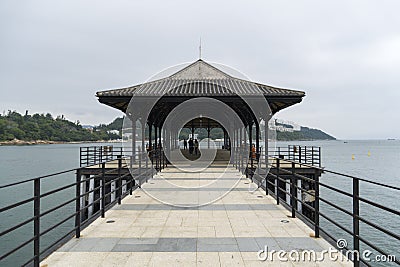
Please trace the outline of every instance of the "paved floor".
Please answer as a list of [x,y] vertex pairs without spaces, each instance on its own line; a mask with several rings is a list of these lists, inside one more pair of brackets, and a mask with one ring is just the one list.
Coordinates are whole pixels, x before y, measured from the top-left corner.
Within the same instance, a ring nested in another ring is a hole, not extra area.
[[[352,266],[351,262],[344,261],[338,262],[333,261],[326,255],[322,262],[296,260],[290,259],[289,255],[279,254],[283,260],[279,260],[277,251],[282,250],[287,252],[294,250],[300,253],[305,250],[315,250],[317,257],[321,257],[321,252],[331,246],[321,238],[316,239],[309,236],[314,232],[298,219],[289,218],[289,212],[282,207],[275,204],[275,200],[261,191],[250,188],[251,184],[234,169],[219,162],[200,172],[183,172],[175,168],[168,168],[132,195],[125,198],[122,203],[106,213],[106,219],[99,218],[82,232],[82,237],[70,241],[42,262],[40,266],[251,266]],[[262,261],[258,259],[258,251],[268,248],[268,259]],[[219,199],[208,205],[201,205],[215,198]],[[158,200],[180,206],[163,204]],[[292,259],[297,255],[292,253]],[[219,179],[223,182],[214,182]]]

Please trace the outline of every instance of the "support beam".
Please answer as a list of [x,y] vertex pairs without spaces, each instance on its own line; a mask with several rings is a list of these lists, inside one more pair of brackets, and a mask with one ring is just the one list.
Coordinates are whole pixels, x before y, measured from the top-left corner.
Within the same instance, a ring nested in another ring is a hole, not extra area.
[[92,204],[94,201],[94,192],[90,192],[94,189],[94,179],[90,179],[90,175],[87,175],[86,178],[87,179],[89,180],[89,187],[88,191],[91,193],[89,193],[88,200],[88,205],[90,205],[88,208],[88,215],[90,218],[93,213],[93,205],[90,204]]
[[157,125],[154,125],[155,135],[154,145],[155,143],[154,148],[155,149],[159,148],[158,147],[157,143],[158,141],[158,129]]
[[162,127],[161,126],[157,129],[159,129],[159,140],[158,145],[161,149],[162,145],[161,141],[162,139]]
[[208,118],[207,133],[208,142],[207,143],[208,149],[210,149],[210,130],[211,132],[210,125],[210,119]]
[[152,143],[152,130],[153,126],[151,122],[148,123],[149,127],[149,139],[148,137],[149,143],[149,150],[151,150],[153,146]]
[[134,164],[136,161],[136,155],[137,157],[136,150],[137,152],[136,147],[136,118],[131,118],[132,122],[132,153],[133,157],[132,160]]
[[258,156],[260,152],[260,146],[259,142],[260,138],[260,128],[258,120],[255,121],[256,131],[256,152]]
[[[297,199],[301,200],[302,198],[302,192],[300,188],[302,188],[302,179],[298,179],[297,182],[297,190],[296,188],[297,194]],[[297,204],[297,211],[300,213],[302,213],[302,204],[301,202],[296,200]]]
[[[252,176],[253,163],[253,159],[252,150],[253,140],[252,138],[253,134],[252,130],[253,126],[252,124],[253,123],[249,124],[249,144],[250,148],[247,153],[248,153],[249,156],[250,154],[250,176],[251,174]],[[249,170],[246,171],[249,173]],[[249,177],[251,178],[253,176]]]
[[290,201],[290,179],[287,179],[286,182],[288,183],[285,183],[285,189],[287,193],[286,195],[285,193],[286,198],[286,202],[290,207],[291,202]]
[[225,150],[227,147],[227,136],[225,128],[221,128],[223,129],[223,144]]
[[116,184],[115,180],[111,182],[110,185],[110,192],[112,192],[111,195],[111,204],[114,200],[115,202],[116,197],[116,193],[115,188],[116,190]]
[[264,128],[265,134],[264,139],[265,137],[264,144],[264,149],[265,165],[266,170],[268,167],[268,151],[269,153],[268,148],[269,150],[268,146],[269,130],[268,126],[268,122],[266,119],[265,122]]
[[194,141],[194,130],[195,130],[193,121],[192,119],[191,128],[192,138]]
[[145,130],[146,124],[143,119],[139,122],[141,122],[141,128],[143,129],[141,129],[142,148],[140,152],[141,152],[141,153],[145,151]]
[[[80,199],[80,204],[81,208],[85,207],[86,205],[86,195],[85,195],[87,191],[86,189],[87,189],[86,185],[87,181],[86,182],[88,175],[85,175],[85,177],[84,181],[80,184],[81,188],[80,187],[80,192],[82,196]],[[85,212],[86,211],[82,210],[81,214],[81,219],[82,221],[84,216],[85,218]]]

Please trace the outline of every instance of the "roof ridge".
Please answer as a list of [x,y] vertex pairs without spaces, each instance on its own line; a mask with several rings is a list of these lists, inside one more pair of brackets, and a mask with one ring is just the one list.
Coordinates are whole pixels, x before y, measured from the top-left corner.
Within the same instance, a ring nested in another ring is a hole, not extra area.
[[[215,72],[214,76],[219,76],[219,78],[234,78],[234,77],[216,67],[209,63],[201,59],[199,59],[194,62],[165,78],[176,79],[180,79],[179,75],[183,74],[186,70],[186,72],[191,70],[192,69],[197,65],[202,64],[208,68]],[[199,75],[199,77],[195,77],[193,76],[192,79],[200,79],[198,78],[207,79],[215,79],[215,77],[201,77],[200,68],[198,73],[195,74]],[[191,79],[190,77],[186,77],[185,79]],[[217,75],[215,75],[216,72]]]

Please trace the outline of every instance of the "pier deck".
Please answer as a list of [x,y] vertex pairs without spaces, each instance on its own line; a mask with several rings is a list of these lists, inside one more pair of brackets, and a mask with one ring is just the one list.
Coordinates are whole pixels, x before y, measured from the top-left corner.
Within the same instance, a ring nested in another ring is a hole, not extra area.
[[285,262],[278,261],[276,253],[272,262],[270,256],[266,262],[257,260],[257,252],[267,246],[269,251],[314,250],[319,256],[322,250],[327,250],[330,246],[324,239],[309,237],[314,232],[298,218],[290,218],[290,212],[278,205],[271,196],[266,196],[264,190],[249,191],[250,180],[246,179],[233,166],[227,169],[233,180],[239,178],[236,187],[218,201],[206,206],[181,208],[163,204],[150,196],[145,192],[163,191],[159,193],[173,195],[174,192],[162,186],[164,180],[184,187],[188,193],[197,194],[191,186],[197,186],[215,178],[217,173],[223,172],[227,166],[214,164],[202,172],[201,179],[198,173],[180,172],[174,168],[167,168],[134,192],[132,196],[128,196],[122,200],[122,204],[114,207],[106,213],[106,218],[99,218],[82,231],[79,239],[74,238],[41,262],[41,266],[211,266],[293,266],[352,266],[353,262],[332,262],[327,255],[322,263],[289,261]]

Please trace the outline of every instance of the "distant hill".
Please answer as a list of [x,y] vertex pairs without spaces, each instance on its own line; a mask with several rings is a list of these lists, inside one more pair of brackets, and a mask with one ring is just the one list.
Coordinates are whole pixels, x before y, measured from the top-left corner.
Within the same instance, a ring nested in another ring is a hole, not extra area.
[[86,126],[85,128],[81,125],[79,121],[75,122],[68,121],[62,116],[55,118],[50,114],[44,114],[22,115],[14,111],[9,111],[7,115],[0,115],[0,142],[5,142],[15,140],[30,141],[43,140],[41,141],[62,142],[85,141],[114,140],[121,138],[119,134],[113,133],[109,131],[123,119],[117,119],[109,125],[102,125],[95,127]]
[[[109,124],[101,124],[97,126],[81,125],[79,121],[75,122],[68,121],[62,115],[55,118],[50,114],[44,114],[22,115],[14,111],[10,111],[5,115],[0,115],[0,142],[8,142],[18,140],[27,142],[39,140],[53,142],[71,142],[109,140],[121,139],[121,131],[124,118],[122,117],[117,118]],[[283,141],[300,140],[335,140],[336,138],[320,130],[301,126],[282,123],[276,123],[277,140]],[[212,129],[210,138],[214,139],[223,138],[223,133],[222,129]],[[199,139],[207,138],[207,131],[204,129],[195,129]],[[180,133],[180,139],[187,139],[191,130],[184,128]],[[148,133],[146,128],[146,135]]]
[[315,129],[301,126],[299,131],[295,131],[291,132],[287,131],[280,131],[278,130],[276,131],[277,135],[277,140],[282,141],[291,141],[300,140],[304,141],[317,140],[336,140],[336,138],[318,129]]

